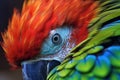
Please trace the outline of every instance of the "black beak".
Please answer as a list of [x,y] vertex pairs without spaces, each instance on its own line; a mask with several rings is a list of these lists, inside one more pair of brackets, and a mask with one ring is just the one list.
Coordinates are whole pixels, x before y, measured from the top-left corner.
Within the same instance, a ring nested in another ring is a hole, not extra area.
[[22,66],[23,80],[46,80],[48,73],[55,67],[60,64],[60,62],[55,60],[50,61],[44,60],[36,60],[38,61],[33,60],[33,61],[24,62],[21,64]]

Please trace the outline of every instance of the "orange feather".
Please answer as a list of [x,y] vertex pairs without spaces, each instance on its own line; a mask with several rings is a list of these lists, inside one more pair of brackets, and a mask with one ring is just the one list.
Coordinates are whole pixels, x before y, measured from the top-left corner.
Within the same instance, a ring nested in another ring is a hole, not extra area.
[[[40,50],[40,48],[45,39],[49,34],[50,30],[55,29],[53,28],[59,27],[65,24],[72,25],[74,28],[73,37],[71,38],[77,38],[77,43],[81,42],[83,40],[87,37],[88,34],[87,27],[92,18],[94,18],[96,15],[96,8],[98,4],[93,0],[30,0],[27,2],[26,0],[24,3],[23,8],[21,13],[18,13],[17,10],[14,10],[14,13],[12,19],[9,24],[8,29],[2,36],[3,36],[3,41],[4,41],[2,45],[3,48],[6,53],[6,56],[10,64],[14,67],[20,66],[20,63],[25,60],[31,59],[38,55]],[[80,35],[77,35],[78,34]]]

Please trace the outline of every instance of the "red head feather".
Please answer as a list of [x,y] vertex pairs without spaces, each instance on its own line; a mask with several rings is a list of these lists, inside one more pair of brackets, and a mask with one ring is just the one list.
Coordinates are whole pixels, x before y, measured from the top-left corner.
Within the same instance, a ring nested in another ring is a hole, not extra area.
[[[51,29],[53,29],[60,26],[64,24],[73,25],[73,26],[75,29],[75,31],[73,35],[73,38],[77,38],[78,41],[76,42],[80,42],[86,38],[88,34],[87,27],[91,19],[96,16],[96,11],[95,9],[97,5],[97,3],[92,0],[29,0],[28,2],[24,2],[23,8],[21,14],[19,13],[15,10],[11,21],[9,24],[8,29],[4,34],[3,37],[4,42],[2,46],[5,52],[6,52],[6,56],[10,64],[14,67],[15,67],[19,66],[21,61],[27,60],[32,58],[38,55],[40,48],[44,40],[48,35]],[[79,36],[77,35],[76,34],[76,33],[80,35]]]

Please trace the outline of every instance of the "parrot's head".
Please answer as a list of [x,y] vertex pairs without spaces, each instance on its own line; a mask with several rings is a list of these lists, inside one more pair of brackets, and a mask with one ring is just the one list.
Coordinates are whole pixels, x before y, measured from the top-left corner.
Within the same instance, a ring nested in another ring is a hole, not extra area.
[[[40,66],[41,66],[48,69],[50,65],[51,66],[55,64],[56,65],[53,61],[57,60],[59,62],[63,61],[66,56],[75,45],[86,39],[88,35],[88,31],[87,27],[90,22],[96,15],[97,11],[96,10],[97,4],[98,3],[93,0],[27,0],[29,1],[25,1],[21,13],[20,13],[15,10],[12,18],[9,24],[8,29],[3,35],[3,42],[2,46],[6,54],[6,56],[9,62],[12,66],[13,67],[18,67],[22,65],[23,70],[24,72],[28,69],[29,71],[33,69],[34,74],[32,75],[36,74],[35,71],[36,69],[40,73],[39,69],[41,69]],[[48,63],[53,63],[52,65],[50,64],[48,66]],[[42,74],[46,72],[44,70]]]

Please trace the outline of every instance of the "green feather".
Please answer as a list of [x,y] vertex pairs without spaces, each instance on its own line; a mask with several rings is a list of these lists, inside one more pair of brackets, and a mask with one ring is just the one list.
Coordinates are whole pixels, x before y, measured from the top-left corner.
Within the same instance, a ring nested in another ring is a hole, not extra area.
[[76,66],[76,70],[80,71],[81,72],[85,72],[83,73],[88,72],[89,72],[93,66],[94,66],[96,57],[91,55],[92,56],[88,56],[84,59],[79,62]]
[[73,61],[69,61],[66,65],[65,68],[72,68],[79,62],[76,60],[71,60]]
[[58,74],[59,76],[64,77],[68,75],[70,75],[68,74],[72,71],[69,69],[65,69],[58,72]]
[[[120,71],[120,52],[119,45],[117,46],[112,45],[104,46],[104,44],[108,44],[113,43],[112,38],[115,37],[120,37],[120,22],[113,24],[111,23],[115,20],[120,17],[120,0],[98,0],[100,1],[99,8],[100,6],[99,13],[90,23],[88,27],[89,31],[89,36],[84,41],[80,43],[75,47],[74,47],[62,63],[51,71],[50,74],[47,79],[50,80],[107,80],[105,79],[112,80],[117,80],[119,79]],[[111,24],[109,27],[102,27],[105,26],[107,24]]]
[[102,58],[97,61],[95,62],[97,62],[95,68],[93,70],[94,75],[99,77],[103,78],[109,75],[110,70],[111,66],[110,65],[110,61],[108,64],[107,62],[104,58],[100,57],[100,58]]

